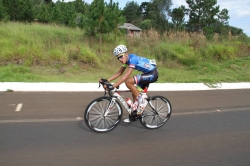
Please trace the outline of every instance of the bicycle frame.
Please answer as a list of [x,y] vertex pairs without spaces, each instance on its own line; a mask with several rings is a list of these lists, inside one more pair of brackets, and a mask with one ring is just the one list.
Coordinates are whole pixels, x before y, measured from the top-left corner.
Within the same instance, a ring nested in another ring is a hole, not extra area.
[[116,101],[118,99],[122,104],[128,112],[131,116],[132,109],[128,106],[128,105],[127,103],[119,93],[124,92],[132,92],[129,90],[115,90],[111,97],[111,101],[104,115],[104,116],[108,116],[107,115]]
[[[109,96],[111,96],[111,101],[104,115],[104,116],[108,116],[107,115],[116,101],[118,99],[122,104],[131,116],[132,110],[128,105],[126,101],[124,99],[120,94],[122,92],[132,92],[129,90],[117,90],[117,88],[114,92],[113,90],[113,94]],[[149,101],[150,106],[154,109],[154,108]]]

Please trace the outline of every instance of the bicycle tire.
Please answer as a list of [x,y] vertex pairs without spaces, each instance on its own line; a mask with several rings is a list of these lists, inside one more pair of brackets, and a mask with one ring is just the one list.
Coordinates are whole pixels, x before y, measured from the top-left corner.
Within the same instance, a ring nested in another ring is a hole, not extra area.
[[172,111],[172,107],[171,104],[168,99],[162,96],[153,96],[148,99],[148,103],[149,102],[145,108],[144,112],[142,113],[142,117],[140,118],[140,122],[145,128],[150,129],[155,129],[159,128],[165,124],[169,119],[171,115]]
[[111,101],[111,99],[112,98],[103,96],[104,97],[100,97],[92,101],[86,108],[84,115],[84,119],[87,126],[93,131],[101,133],[109,132],[110,131],[117,127],[121,120],[122,116],[122,108],[119,102],[115,102],[114,104],[107,115],[108,116],[104,116],[105,112],[107,109]]

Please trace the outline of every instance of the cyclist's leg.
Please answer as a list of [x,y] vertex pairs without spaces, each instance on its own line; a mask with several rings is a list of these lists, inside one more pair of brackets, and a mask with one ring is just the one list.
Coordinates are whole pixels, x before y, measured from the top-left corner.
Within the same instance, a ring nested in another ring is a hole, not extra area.
[[128,89],[130,89],[131,93],[132,93],[133,101],[133,102],[137,101],[137,99],[140,94],[139,95],[139,91],[134,85],[136,84],[142,88],[142,89],[147,88],[148,88],[149,84],[150,83],[139,81],[143,83],[142,85],[137,83],[139,83],[139,82],[135,80],[140,80],[141,76],[141,74],[128,78],[125,82],[125,83]]
[[[147,88],[148,88],[149,84],[156,81],[158,78],[158,74],[157,69],[154,70],[149,73],[141,74],[140,74],[136,76],[135,75],[135,80],[136,84],[140,86],[142,89]],[[137,114],[140,115],[144,110],[147,104],[147,102],[143,97],[139,95],[138,97],[137,95],[137,101],[138,99],[139,106],[137,110]]]
[[127,87],[127,88],[131,90],[134,102],[135,102],[137,97],[139,96],[139,92],[137,88],[133,85],[136,84],[142,88],[142,89],[147,88],[148,88],[149,84],[156,81],[158,78],[158,74],[157,69],[154,70],[149,73],[141,74],[135,75],[137,76],[129,77],[125,82],[125,83]]
[[[128,89],[130,89],[132,93],[133,99],[134,102],[138,102],[137,100],[140,95],[138,89],[133,85],[136,84],[142,88],[142,89],[147,88],[148,88],[150,83],[157,81],[158,77],[158,74],[157,69],[156,69],[151,72],[146,74],[141,74],[128,78],[125,82],[126,85]],[[130,119],[125,119],[124,122],[130,122]]]
[[133,102],[137,101],[136,100],[136,97],[139,96],[139,92],[135,86],[134,87],[135,81],[134,77],[129,77],[125,82],[126,85],[128,89],[130,89],[131,92],[133,97]]
[[[133,103],[138,101],[135,100],[137,99],[136,98],[139,94],[139,92],[135,86],[134,87],[135,82],[134,77],[130,77],[125,81],[125,85],[126,85],[129,90],[130,88],[130,90],[132,94],[133,99]],[[128,119],[124,119],[124,122],[128,123],[130,122],[130,118],[126,118]],[[133,116],[133,112],[132,114],[129,116]],[[131,108],[135,109],[134,106]]]
[[135,85],[136,84],[142,88],[142,89],[147,88],[148,88],[149,84],[157,81],[158,79],[158,72],[156,68],[154,70],[149,73],[141,74],[134,76],[135,81]]

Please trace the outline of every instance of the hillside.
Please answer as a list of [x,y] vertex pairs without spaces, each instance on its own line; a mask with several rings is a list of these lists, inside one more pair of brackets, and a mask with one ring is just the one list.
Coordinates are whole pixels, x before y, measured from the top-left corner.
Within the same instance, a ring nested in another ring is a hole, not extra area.
[[208,41],[201,35],[193,34],[189,34],[185,32],[179,32],[160,35],[154,31],[143,32],[140,38],[128,38],[121,32],[116,36],[111,34],[103,35],[100,41],[100,36],[94,38],[86,37],[83,30],[52,25],[13,23],[0,23],[0,82],[95,82],[100,78],[106,78],[119,69],[120,63],[112,55],[112,51],[115,46],[119,44],[125,44],[128,48],[130,53],[133,53],[157,60],[160,75],[159,82],[206,82],[210,83],[221,82],[250,82],[250,39],[241,36],[235,37],[230,36],[222,38],[217,35],[214,40]]

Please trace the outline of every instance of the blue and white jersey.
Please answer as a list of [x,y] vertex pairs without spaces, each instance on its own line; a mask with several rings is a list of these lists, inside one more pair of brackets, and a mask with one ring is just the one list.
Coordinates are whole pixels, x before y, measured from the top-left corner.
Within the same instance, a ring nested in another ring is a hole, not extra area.
[[136,54],[128,54],[128,60],[126,64],[122,66],[126,67],[133,68],[136,70],[140,71],[144,73],[148,73],[150,72],[156,68],[156,64],[155,60],[150,60],[144,57],[137,56]]

